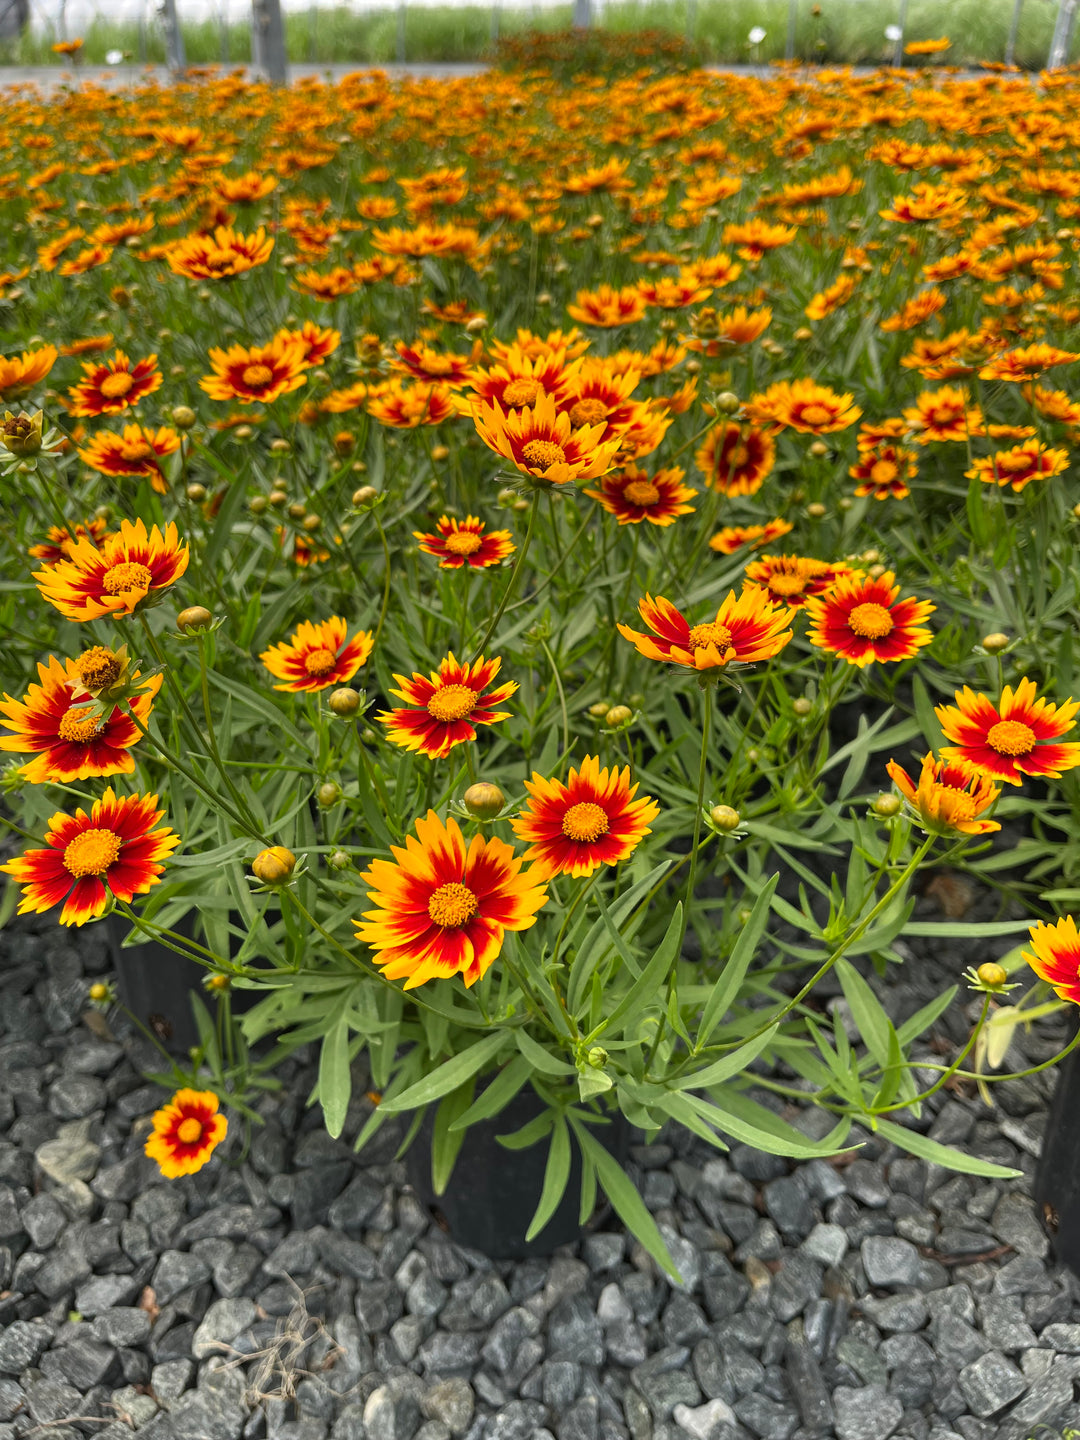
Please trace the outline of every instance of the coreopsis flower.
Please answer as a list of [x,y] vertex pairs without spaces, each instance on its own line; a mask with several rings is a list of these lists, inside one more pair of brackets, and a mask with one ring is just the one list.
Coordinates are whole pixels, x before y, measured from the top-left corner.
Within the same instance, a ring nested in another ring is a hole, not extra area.
[[1000,796],[1000,788],[965,761],[938,759],[929,753],[924,757],[917,783],[897,762],[889,760],[886,769],[913,811],[916,822],[928,833],[943,835],[992,833],[1001,829],[997,822],[979,818]]
[[[44,417],[40,409],[33,414],[22,412],[16,415],[6,411],[0,423],[0,445],[9,453],[21,459],[31,458],[41,452],[44,442],[43,429]],[[50,444],[47,454],[56,448],[54,444]]]
[[170,245],[166,253],[167,262],[173,273],[195,279],[231,279],[264,263],[269,259],[275,243],[262,226],[252,234],[246,235],[227,226],[219,225],[209,234],[191,234]]
[[768,305],[754,311],[742,306],[738,306],[728,313],[718,313],[710,309],[704,310],[691,318],[692,335],[681,337],[681,342],[687,349],[714,358],[737,346],[749,344],[760,337],[771,323],[772,311]]
[[531,407],[504,413],[497,401],[480,407],[473,418],[481,438],[488,447],[512,462],[520,472],[548,485],[597,478],[611,468],[620,445],[620,436],[601,441],[607,424],[583,425],[575,430],[567,412],[558,412],[551,396],[541,393]]
[[898,332],[910,330],[921,324],[944,308],[946,303],[946,296],[941,290],[931,287],[911,299],[898,311],[879,322],[880,328],[887,332]]
[[679,467],[668,467],[658,470],[651,476],[633,462],[618,470],[607,474],[599,481],[600,489],[585,489],[584,493],[597,501],[604,510],[616,517],[619,525],[638,524],[644,521],[663,527],[673,524],[677,517],[693,512],[696,493],[691,487],[682,484],[685,472]]
[[473,372],[473,356],[441,351],[423,342],[419,342],[411,346],[398,341],[394,347],[397,358],[391,362],[392,368],[422,381],[438,381],[454,390],[469,383]]
[[1038,413],[1046,418],[1071,425],[1080,425],[1080,402],[1075,401],[1063,391],[1052,391],[1037,385],[1025,385],[1021,392]]
[[758,549],[776,539],[782,538],[794,528],[791,523],[778,517],[762,525],[736,526],[724,527],[708,541],[710,548],[720,554],[730,555],[744,547]]
[[90,417],[105,414],[117,414],[137,404],[141,399],[157,390],[163,384],[163,376],[157,368],[157,355],[153,354],[133,364],[123,351],[117,350],[109,361],[101,363],[82,362],[83,378],[68,391],[70,413],[77,417]]
[[179,539],[176,525],[170,521],[163,533],[155,524],[149,532],[141,518],[134,522],[122,520],[120,530],[102,538],[100,549],[85,538],[74,541],[67,556],[33,575],[44,598],[70,620],[90,620],[113,614],[133,614],[159,602],[170,586],[185,573],[189,560],[189,550]]
[[104,914],[112,897],[128,903],[137,895],[144,894],[160,881],[164,868],[162,863],[180,843],[180,837],[169,829],[153,829],[165,812],[157,809],[158,795],[117,797],[110,786],[86,814],[80,807],[72,817],[60,811],[52,816],[45,835],[46,848],[31,849],[0,867],[0,871],[11,875],[24,889],[17,913],[41,913],[64,901],[59,923],[79,926]]
[[949,48],[952,42],[948,37],[909,42],[904,48],[904,54],[913,57],[933,55],[943,52]]
[[918,470],[914,452],[890,442],[883,441],[871,449],[860,448],[857,463],[849,467],[848,474],[859,481],[854,492],[857,497],[872,496],[875,500],[883,501],[889,498],[903,499],[911,493],[907,482],[917,476]]
[[954,744],[941,748],[942,757],[966,761],[982,773],[1011,784],[1020,784],[1024,776],[1056,777],[1080,764],[1080,743],[1055,743],[1073,727],[1080,704],[1071,699],[1059,705],[1037,696],[1035,682],[1025,677],[1015,688],[1004,686],[999,703],[966,687],[955,693],[956,706],[937,706],[935,711],[945,737]]
[[969,198],[967,192],[958,187],[945,185],[938,187],[920,182],[915,185],[913,193],[905,196],[894,196],[892,206],[878,212],[884,219],[904,223],[924,224],[959,217],[967,207]]
[[621,435],[635,422],[637,407],[631,397],[641,378],[641,370],[632,366],[618,374],[609,360],[586,358],[582,360],[568,387],[567,395],[557,408],[566,412],[575,431],[585,427],[601,426],[597,440],[604,441]]
[[457,255],[467,260],[479,258],[483,246],[477,229],[448,222],[444,224],[422,223],[410,229],[392,227],[386,230],[374,229],[371,234],[373,248],[385,255],[418,259],[428,256]]
[[1033,952],[1023,951],[1023,957],[1038,976],[1049,984],[1061,1000],[1080,1004],[1080,936],[1075,919],[1071,916],[1064,916],[1051,925],[1041,921],[1028,929]]
[[69,557],[72,545],[84,537],[97,549],[108,532],[107,522],[103,519],[93,518],[72,526],[60,527],[54,526],[49,529],[46,540],[30,547],[27,553],[31,558],[40,559],[50,564],[62,558]]
[[522,859],[535,862],[538,872],[548,878],[566,873],[576,878],[588,876],[602,864],[615,865],[632,854],[659,813],[659,805],[649,796],[636,797],[639,786],[631,783],[631,769],[601,768],[598,758],[586,756],[578,770],[571,769],[567,783],[546,779],[537,772],[524,785],[531,799],[511,825],[518,837],[529,845]]
[[1016,492],[1021,492],[1031,480],[1045,480],[1062,473],[1069,468],[1070,452],[1064,448],[1052,449],[1031,438],[1025,443],[1004,451],[999,451],[990,456],[973,459],[972,468],[965,472],[967,478],[976,478],[986,483],[994,483],[1003,488],[1009,486]]
[[639,281],[636,288],[647,306],[668,310],[683,308],[703,302],[712,294],[712,287],[702,283],[693,272],[683,270],[678,277],[661,277],[655,281],[649,280]]
[[782,224],[774,224],[755,217],[747,221],[728,224],[724,227],[723,238],[725,245],[737,246],[736,253],[747,261],[756,262],[769,252],[792,242],[798,233],[795,227]]
[[335,300],[351,294],[360,288],[362,280],[350,269],[338,265],[325,274],[310,269],[295,275],[292,282],[295,289],[312,298],[325,301]]
[[431,980],[459,977],[468,988],[485,974],[501,950],[505,932],[529,929],[549,896],[535,867],[524,869],[522,860],[505,841],[476,834],[468,846],[456,821],[452,817],[444,824],[433,810],[423,819],[418,818],[404,847],[391,847],[394,861],[376,859],[363,874],[374,909],[364,912],[362,921],[353,921],[359,939],[373,947],[376,964],[388,979],[405,979],[404,989],[412,989]]
[[252,204],[270,194],[278,186],[278,181],[274,176],[262,174],[257,171],[249,171],[242,175],[233,177],[222,175],[215,176],[213,183],[214,194],[227,204]]
[[0,705],[0,722],[10,733],[0,737],[0,750],[37,756],[21,768],[22,778],[30,783],[63,782],[134,773],[134,761],[129,749],[139,741],[162,680],[160,674],[143,683],[142,694],[130,703],[139,724],[117,706],[103,717],[100,706],[88,701],[79,662],[68,659],[62,662],[51,656],[46,664],[38,664],[39,685],[31,684],[20,702],[6,693]]
[[846,429],[861,417],[862,411],[856,406],[850,393],[839,395],[831,389],[812,380],[804,379],[776,382],[762,393],[752,396],[745,406],[746,413],[752,420],[781,427],[789,427],[802,433],[825,434]]
[[302,621],[289,639],[268,648],[259,658],[272,675],[283,682],[274,686],[275,690],[299,693],[308,693],[346,684],[366,662],[372,652],[374,641],[373,632],[360,631],[349,640],[347,621],[338,615],[320,622]]
[[775,443],[767,431],[754,425],[722,421],[709,430],[695,454],[695,465],[705,478],[705,485],[729,497],[756,494],[775,465]]
[[876,578],[866,578],[856,572],[840,579],[825,595],[807,598],[806,610],[812,625],[806,635],[813,645],[844,658],[848,663],[862,668],[875,661],[892,662],[913,657],[921,647],[931,643],[934,634],[921,624],[936,608],[933,603],[909,597],[899,599],[900,587],[891,571]]
[[476,516],[467,516],[463,522],[443,514],[436,523],[435,533],[413,532],[422,552],[437,557],[441,568],[485,568],[499,564],[515,550],[510,531],[502,530],[485,533],[485,523]]
[[854,293],[860,282],[860,276],[849,273],[840,275],[834,283],[812,297],[804,312],[806,316],[812,320],[821,320],[844,306]]
[[99,335],[88,336],[59,347],[59,353],[64,356],[77,356],[85,354],[102,352],[110,348],[113,344],[114,336],[110,331]]
[[495,362],[485,367],[475,367],[471,372],[469,382],[477,403],[498,403],[505,412],[532,407],[542,393],[551,396],[558,407],[562,406],[578,368],[577,361],[569,360],[565,346],[531,355],[520,345],[515,343],[501,352]]
[[1050,368],[1080,360],[1080,352],[1070,352],[1045,343],[1037,343],[1004,352],[992,358],[979,372],[981,379],[1028,383],[1037,379]]
[[378,388],[378,393],[368,390],[367,413],[382,424],[392,428],[412,429],[422,425],[438,425],[458,414],[455,399],[449,386],[439,383],[423,382],[407,385],[395,379]]
[[617,289],[608,284],[601,284],[594,290],[578,290],[575,303],[566,305],[569,316],[581,323],[599,328],[613,328],[643,319],[647,311],[647,303],[636,287],[628,286]]
[[794,555],[765,555],[745,567],[745,584],[762,589],[775,604],[801,608],[809,597],[820,595],[832,587],[839,578],[849,576],[852,572],[850,566],[842,562],[831,563],[813,558]]
[[486,660],[481,656],[471,664],[458,661],[451,651],[427,678],[415,671],[411,678],[394,674],[400,688],[389,692],[407,703],[404,707],[380,713],[377,718],[387,729],[387,739],[409,751],[423,753],[434,759],[445,759],[456,745],[475,740],[477,725],[489,725],[510,717],[510,712],[496,709],[518,690],[517,684],[511,681],[488,691],[501,667],[501,658]]
[[662,597],[645,596],[639,603],[639,613],[652,633],[651,637],[619,622],[617,629],[645,657],[677,664],[700,671],[769,659],[783,649],[793,636],[790,624],[795,612],[788,607],[772,605],[763,589],[750,588],[737,598],[732,590],[717,610],[715,620],[692,625],[673,604]]
[[274,338],[288,344],[293,344],[300,350],[303,363],[307,366],[314,366],[319,364],[338,349],[341,338],[340,332],[328,327],[324,328],[311,321],[305,321],[299,329],[292,330],[285,328],[278,331]]
[[922,445],[934,442],[963,442],[970,436],[981,434],[983,427],[983,417],[978,407],[969,406],[967,392],[960,388],[946,385],[933,392],[925,392],[917,396],[915,406],[903,410],[903,417],[917,442]]
[[155,429],[135,424],[124,426],[120,436],[104,430],[95,433],[84,448],[76,452],[87,466],[101,473],[114,476],[146,476],[157,493],[166,494],[168,488],[161,470],[160,460],[180,449],[180,435],[174,428],[165,426]]
[[152,1116],[153,1131],[144,1144],[145,1154],[157,1163],[162,1175],[168,1179],[196,1173],[206,1164],[215,1148],[226,1137],[227,1119],[219,1110],[219,1098],[213,1091],[202,1092],[184,1088],[174,1093],[169,1102]]
[[293,340],[286,341],[278,336],[265,345],[247,347],[237,344],[226,349],[214,348],[209,349],[209,359],[214,374],[200,378],[199,387],[213,399],[222,401],[237,400],[243,403],[268,403],[299,388],[306,383],[304,349]]

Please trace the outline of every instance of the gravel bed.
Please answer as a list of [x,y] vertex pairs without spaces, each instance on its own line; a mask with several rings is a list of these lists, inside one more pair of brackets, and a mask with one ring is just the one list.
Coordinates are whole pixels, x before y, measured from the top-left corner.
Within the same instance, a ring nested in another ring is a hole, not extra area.
[[[241,1128],[200,1175],[165,1183],[141,1152],[151,1113],[164,1098],[138,1071],[152,1061],[137,1038],[87,1008],[87,984],[108,971],[104,940],[97,927],[63,933],[49,916],[12,922],[0,940],[0,1440],[131,1440],[296,1440],[935,1440],[1018,1440],[1080,1424],[1080,1282],[1056,1265],[1029,1190],[1054,1079],[1045,1074],[995,1087],[995,1109],[966,1093],[942,1093],[917,1124],[937,1139],[1023,1170],[1025,1179],[1005,1184],[955,1175],[902,1154],[869,1134],[854,1160],[794,1165],[740,1145],[725,1156],[680,1131],[630,1151],[645,1197],[683,1273],[676,1288],[614,1223],[548,1259],[497,1263],[454,1245],[409,1192],[391,1133],[359,1157],[323,1133],[316,1113],[305,1110],[311,1070],[292,1061],[242,1164],[225,1164]],[[882,994],[894,1018],[905,1018],[971,963],[994,953],[950,942],[947,957],[912,939]],[[1010,1069],[1051,1055],[1065,1035],[1045,1028],[1013,1045]],[[965,1036],[969,1019],[959,999],[925,1053],[937,1059]],[[345,1130],[353,1135],[370,1103],[359,1096]],[[813,1136],[829,1127],[820,1111],[798,1122]]]

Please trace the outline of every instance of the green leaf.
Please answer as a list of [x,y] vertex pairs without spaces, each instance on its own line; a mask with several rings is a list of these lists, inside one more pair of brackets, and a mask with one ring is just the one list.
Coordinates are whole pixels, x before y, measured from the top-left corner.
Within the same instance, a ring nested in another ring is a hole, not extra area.
[[[567,987],[567,1004],[572,1013],[577,1014],[590,978],[604,954],[604,941],[607,934],[607,925],[602,914],[591,928],[579,947],[572,966]],[[615,927],[621,927],[639,904],[643,902],[674,862],[665,860],[608,907],[608,916]]]
[[974,922],[910,922],[905,928],[905,935],[944,938],[994,938],[1028,931],[1032,923],[1030,918],[1024,920],[980,923]]
[[686,1097],[704,1118],[730,1137],[771,1153],[794,1159],[830,1158],[842,1149],[851,1123],[847,1116],[840,1119],[833,1131],[819,1142],[810,1141],[800,1132],[772,1112],[731,1088],[710,1091],[713,1104],[685,1091]]
[[888,1040],[888,1064],[884,1069],[878,1091],[872,1103],[876,1107],[883,1107],[889,1105],[897,1095],[903,1075],[903,1056],[896,1031],[890,1022]]
[[847,1001],[862,1038],[871,1054],[884,1069],[889,1063],[889,1037],[890,1023],[882,1007],[865,980],[846,959],[841,958],[837,963],[836,969]]
[[954,985],[918,1011],[900,1026],[897,1033],[901,1046],[907,1045],[927,1030],[952,1003],[960,987]]
[[[938,751],[944,742],[944,736],[922,678],[916,674],[913,678],[912,682],[915,713],[925,742],[930,749]],[[972,486],[979,487],[979,482],[975,481]]]
[[507,1037],[505,1031],[496,1031],[475,1043],[437,1068],[417,1083],[392,1099],[384,1099],[379,1108],[385,1115],[412,1109],[440,1098],[485,1067],[505,1044]]
[[509,1134],[496,1136],[497,1142],[505,1148],[513,1150],[526,1149],[539,1141],[551,1129],[555,1119],[555,1113],[548,1108],[517,1131]]
[[876,1123],[877,1130],[885,1138],[897,1146],[920,1158],[958,1172],[991,1178],[1011,1179],[1021,1177],[1021,1171],[987,1162],[933,1140],[926,1136],[889,1121],[879,1118]]
[[747,1042],[723,1057],[695,1072],[682,1077],[672,1085],[675,1090],[699,1089],[723,1082],[746,1069],[750,1064],[770,1043],[776,1034],[778,1026],[774,1024],[756,1038]]
[[320,1057],[317,1091],[327,1131],[336,1140],[343,1128],[351,1095],[351,1070],[349,1052],[349,1027],[347,1014],[343,1013],[324,1037]]
[[472,1103],[475,1086],[475,1076],[470,1076],[468,1080],[441,1100],[436,1113],[433,1131],[431,1173],[433,1190],[437,1196],[444,1193],[451,1176],[455,1162],[465,1137],[465,1130],[453,1130],[453,1125],[468,1109]]
[[522,1054],[512,1058],[485,1088],[465,1113],[459,1116],[450,1126],[451,1131],[463,1130],[481,1120],[490,1118],[499,1113],[520,1090],[527,1081],[533,1070],[529,1062]]
[[208,1064],[216,1078],[222,1079],[222,1066],[215,1025],[204,1003],[194,992],[189,992],[192,1011],[199,1035],[199,1043]]
[[533,1038],[522,1027],[515,1030],[515,1040],[522,1054],[529,1062],[533,1068],[543,1074],[559,1077],[574,1074],[574,1066],[560,1059]]
[[565,1119],[561,1115],[556,1118],[552,1132],[542,1191],[537,1207],[525,1236],[526,1241],[531,1241],[540,1233],[553,1215],[565,1192],[570,1172],[571,1153],[568,1128]]
[[778,871],[761,888],[750,915],[741,931],[724,968],[704,1008],[697,1035],[696,1048],[699,1052],[736,997],[765,929],[779,877]]
[[673,1261],[652,1215],[645,1205],[636,1188],[619,1164],[582,1123],[570,1116],[582,1152],[593,1164],[600,1184],[621,1220],[668,1275],[681,1284],[682,1278]]
[[609,1030],[616,1034],[625,1021],[633,1018],[652,1001],[657,1000],[660,983],[675,958],[682,931],[682,903],[676,906],[664,938],[646,967],[631,987],[627,990],[606,1019],[587,1037],[590,1044]]

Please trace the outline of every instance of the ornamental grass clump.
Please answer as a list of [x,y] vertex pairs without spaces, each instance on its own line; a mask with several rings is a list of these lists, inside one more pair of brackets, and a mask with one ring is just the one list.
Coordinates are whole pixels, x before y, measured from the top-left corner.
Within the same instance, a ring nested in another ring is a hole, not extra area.
[[[3,819],[19,841],[5,865],[10,905],[75,927],[108,918],[147,967],[149,939],[204,968],[195,1053],[155,1074],[176,1093],[155,1115],[147,1149],[168,1177],[188,1174],[242,1147],[279,1058],[312,1045],[325,1126],[360,1148],[396,1116],[407,1144],[430,1114],[434,1189],[445,1189],[470,1126],[546,1149],[546,1180],[524,1230],[543,1231],[580,1152],[583,1220],[601,1190],[660,1265],[674,1269],[653,1218],[604,1142],[617,1115],[652,1138],[673,1122],[720,1149],[743,1142],[795,1160],[855,1151],[868,1130],[928,1161],[993,1178],[1014,1173],[928,1138],[925,1101],[943,1087],[973,1086],[990,1102],[1013,1029],[1080,1000],[1080,945],[1060,902],[1080,883],[1080,754],[1075,647],[1080,509],[1070,462],[1080,429],[1080,310],[1071,280],[1080,220],[1076,77],[955,79],[935,73],[737,77],[634,69],[580,85],[533,66],[440,85],[362,73],[281,93],[220,76],[175,89],[0,96],[10,153],[3,183],[0,465],[9,491],[1,522]],[[954,985],[901,1025],[889,1016],[881,977],[918,959],[903,939],[965,943]],[[1001,894],[993,919],[938,917],[918,896],[942,866]],[[939,1016],[966,1004],[967,1040],[944,1054],[928,1042]],[[507,1134],[506,1106],[525,1091],[536,1119]],[[102,980],[90,998],[107,1010],[124,999]],[[826,1007],[815,987],[837,981],[846,1005]]]

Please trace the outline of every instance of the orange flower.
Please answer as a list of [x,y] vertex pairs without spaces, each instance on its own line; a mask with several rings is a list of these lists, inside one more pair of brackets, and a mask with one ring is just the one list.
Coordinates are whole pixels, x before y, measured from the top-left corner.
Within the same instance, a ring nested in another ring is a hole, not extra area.
[[236,344],[226,350],[210,348],[209,357],[214,374],[201,378],[198,385],[213,399],[222,401],[237,400],[243,403],[270,402],[285,394],[290,393],[306,383],[304,351],[296,342],[277,336],[266,345],[249,347]]
[[250,171],[240,176],[234,177],[219,175],[214,178],[213,186],[214,194],[227,204],[249,204],[254,203],[270,194],[277,186],[278,182],[275,177],[254,171]]
[[422,342],[410,346],[398,341],[394,347],[398,358],[392,362],[392,368],[424,381],[439,381],[454,390],[469,383],[473,370],[472,356],[443,352]]
[[914,452],[889,442],[883,441],[871,449],[860,448],[858,463],[849,467],[848,474],[860,482],[855,488],[855,495],[860,497],[871,496],[880,502],[890,498],[903,499],[911,493],[907,482],[918,474]]
[[917,397],[915,407],[904,409],[903,416],[918,443],[924,445],[932,442],[965,441],[969,435],[981,434],[983,423],[982,414],[977,407],[968,408],[966,391],[947,385],[936,391],[921,394]]
[[945,293],[935,288],[929,288],[910,300],[897,312],[881,321],[880,328],[887,332],[905,331],[914,328],[944,308],[946,301]]
[[813,320],[823,319],[847,303],[855,291],[860,281],[860,276],[851,274],[841,274],[835,282],[824,290],[815,294],[805,309],[806,316]]
[[710,548],[720,554],[729,555],[744,547],[756,549],[789,533],[793,528],[793,524],[777,517],[763,525],[737,526],[724,527],[708,541]]
[[46,541],[32,546],[27,552],[30,557],[42,560],[51,565],[61,558],[70,558],[71,548],[76,541],[86,538],[96,549],[107,533],[107,524],[105,520],[95,518],[71,527],[50,527]]
[[878,211],[882,218],[896,222],[924,224],[936,221],[958,218],[966,208],[969,198],[962,188],[948,186],[936,187],[926,183],[917,183],[914,188],[914,193],[906,196],[894,196],[891,208]]
[[413,532],[422,552],[439,558],[441,568],[485,568],[499,564],[514,552],[515,547],[508,529],[485,533],[485,523],[475,516],[468,516],[462,521],[443,515],[436,523],[436,533]]
[[83,417],[120,413],[162,386],[163,377],[157,366],[157,354],[150,355],[134,365],[123,351],[117,350],[110,361],[98,364],[83,362],[84,378],[69,390],[69,409],[72,416]]
[[100,550],[87,538],[77,540],[70,548],[69,556],[34,574],[41,595],[70,620],[84,621],[120,613],[133,614],[158,603],[164,596],[164,591],[185,573],[189,560],[188,548],[179,541],[176,523],[169,522],[163,534],[156,525],[149,531],[141,518],[134,523],[123,519],[120,531],[103,537]]
[[584,493],[597,501],[605,511],[616,516],[620,526],[645,522],[662,527],[672,525],[678,516],[693,512],[694,506],[688,502],[695,498],[696,492],[690,487],[683,485],[684,471],[679,467],[670,467],[658,470],[652,477],[632,462],[620,470],[607,474],[600,480],[600,490],[585,489]]
[[645,316],[647,308],[646,300],[634,286],[628,286],[617,290],[609,284],[602,284],[595,290],[578,290],[575,304],[567,304],[567,312],[574,319],[582,323],[600,328],[613,328],[640,320]]
[[467,259],[477,258],[482,248],[478,231],[474,228],[459,226],[449,222],[445,224],[422,223],[411,229],[393,227],[387,230],[374,230],[371,237],[373,247],[385,255],[418,258],[442,255],[457,255]]
[[1033,953],[1023,951],[1023,957],[1038,976],[1049,984],[1060,999],[1080,1004],[1080,935],[1074,918],[1066,915],[1051,925],[1040,921],[1029,929]]
[[567,412],[558,412],[551,396],[540,393],[532,407],[504,413],[497,401],[481,406],[474,418],[478,433],[488,447],[511,461],[521,472],[549,485],[596,478],[610,469],[621,443],[619,435],[608,441],[600,440],[607,424],[583,425],[575,430]]
[[369,887],[368,898],[376,908],[364,913],[363,921],[353,921],[358,937],[375,949],[375,961],[388,979],[404,979],[406,991],[432,980],[459,977],[468,988],[485,974],[501,950],[505,932],[529,929],[549,896],[535,867],[525,870],[510,845],[496,837],[474,836],[468,847],[454,818],[444,824],[434,811],[415,821],[416,837],[408,836],[404,847],[391,847],[394,861],[376,859],[361,877]]
[[979,372],[981,379],[1017,382],[1031,382],[1038,378],[1050,368],[1080,360],[1080,352],[1071,352],[1043,343],[1038,343],[1005,352],[991,359]]
[[181,842],[171,830],[153,828],[165,813],[157,809],[158,795],[117,797],[109,786],[88,814],[80,808],[73,817],[61,812],[52,815],[45,838],[47,848],[30,850],[0,867],[24,888],[18,913],[41,913],[64,901],[60,924],[81,925],[104,914],[111,896],[130,904],[135,895],[147,893],[159,880],[164,868],[161,863]]
[[791,428],[804,433],[823,434],[846,429],[861,417],[862,412],[854,403],[851,393],[839,395],[828,387],[809,379],[775,382],[764,393],[753,395],[745,407],[747,415],[753,420]]
[[159,463],[164,457],[180,449],[180,435],[172,427],[161,427],[155,431],[137,424],[124,426],[121,436],[105,431],[99,431],[91,439],[85,449],[79,449],[77,453],[87,466],[104,474],[116,476],[132,475],[150,477],[153,490],[162,494],[169,493]]
[[578,770],[570,769],[568,783],[546,779],[534,771],[531,781],[524,782],[531,799],[511,825],[516,835],[529,845],[522,859],[533,862],[545,878],[567,873],[576,878],[588,876],[602,864],[615,865],[630,856],[647,833],[660,808],[649,795],[636,799],[638,784],[631,785],[631,769],[601,768],[598,758],[586,756]]
[[875,579],[865,578],[857,573],[841,578],[833,588],[821,596],[808,598],[805,606],[812,625],[806,636],[813,645],[843,657],[848,663],[862,668],[875,661],[892,662],[913,657],[921,647],[931,643],[934,633],[920,624],[936,608],[931,601],[919,601],[911,597],[898,600],[900,588],[890,571]]
[[971,469],[965,472],[967,478],[976,478],[988,483],[995,483],[1003,488],[1010,485],[1015,492],[1020,492],[1033,479],[1045,480],[1062,473],[1069,468],[1070,452],[1065,449],[1052,449],[1033,439],[1007,450],[995,452],[992,456],[974,459]]
[[738,306],[728,313],[717,312],[707,307],[691,319],[691,327],[698,331],[695,335],[681,337],[681,342],[688,349],[714,358],[735,346],[748,344],[760,337],[772,322],[772,309],[766,306],[756,310],[750,310],[743,306]]
[[299,693],[308,693],[347,684],[366,662],[373,649],[373,633],[360,631],[348,641],[348,624],[344,618],[335,616],[321,622],[302,621],[289,639],[267,649],[259,658],[271,674],[284,682],[274,686],[275,690]]
[[750,262],[759,261],[769,251],[791,243],[798,233],[796,227],[771,223],[755,218],[744,222],[729,224],[724,227],[723,238],[725,245],[733,245],[737,247],[736,253]]
[[703,443],[695,453],[695,465],[704,476],[706,486],[730,497],[755,494],[772,471],[775,461],[775,445],[768,432],[753,425],[722,421],[708,432]]
[[472,371],[469,382],[478,402],[497,402],[504,411],[527,408],[533,405],[541,394],[548,394],[561,408],[578,367],[567,359],[567,351],[562,347],[531,356],[517,343],[506,348],[495,363]]
[[647,305],[663,309],[677,309],[700,303],[709,297],[713,288],[702,283],[692,271],[682,271],[678,278],[662,277],[655,281],[639,281],[636,289]]
[[966,762],[936,758],[929,752],[923,760],[917,785],[899,764],[890,760],[885,768],[915,813],[916,822],[928,833],[954,836],[958,833],[974,835],[995,832],[1001,828],[997,822],[977,818],[1000,797],[1000,789]]
[[434,759],[445,759],[455,745],[476,739],[475,725],[488,725],[510,717],[510,713],[495,709],[518,690],[516,682],[509,682],[485,694],[501,667],[501,658],[486,660],[481,656],[471,665],[458,661],[451,652],[427,678],[415,671],[411,679],[395,673],[394,678],[402,688],[389,692],[405,701],[408,707],[380,713],[377,718],[387,727],[388,738],[395,744],[409,751],[423,753]]
[[446,385],[431,382],[406,385],[396,379],[379,388],[378,395],[369,391],[366,410],[370,416],[388,427],[405,429],[442,423],[457,414],[453,391]]
[[194,279],[230,279],[266,262],[269,258],[275,244],[262,227],[249,236],[226,226],[218,225],[211,234],[194,234],[186,236],[169,246],[166,257],[169,267],[174,273]]
[[795,611],[771,604],[763,590],[748,587],[738,599],[732,590],[721,605],[714,620],[693,626],[669,600],[646,595],[639,603],[639,613],[656,639],[619,622],[617,629],[645,657],[677,664],[699,671],[768,659],[780,652],[793,636],[789,627]]
[[956,743],[941,750],[943,757],[966,761],[981,773],[1017,786],[1025,775],[1055,777],[1080,764],[1080,743],[1053,743],[1072,728],[1080,703],[1070,700],[1060,705],[1036,697],[1036,684],[1025,677],[1014,690],[1006,685],[997,706],[985,695],[977,695],[968,687],[955,693],[956,706],[940,706],[934,709],[946,738]]
[[113,343],[114,335],[110,332],[99,335],[87,337],[59,347],[59,354],[66,356],[76,356],[89,353],[99,353],[109,348]]
[[274,338],[286,344],[294,345],[301,351],[302,363],[306,366],[316,366],[337,350],[341,339],[341,333],[331,328],[322,328],[311,321],[305,321],[299,330],[280,329]]
[[168,1104],[153,1114],[153,1133],[147,1138],[144,1149],[146,1155],[157,1162],[163,1177],[170,1179],[196,1173],[206,1164],[212,1152],[225,1137],[227,1129],[227,1118],[219,1112],[219,1100],[215,1093],[185,1089],[175,1092]]
[[842,562],[831,563],[816,559],[794,555],[765,555],[745,567],[745,585],[761,588],[775,604],[801,608],[809,596],[820,595],[834,585],[838,579],[852,574],[850,566]]
[[313,298],[327,301],[340,298],[353,293],[360,288],[361,280],[352,270],[342,267],[335,267],[325,275],[313,270],[306,270],[294,276],[293,285],[299,291]]

